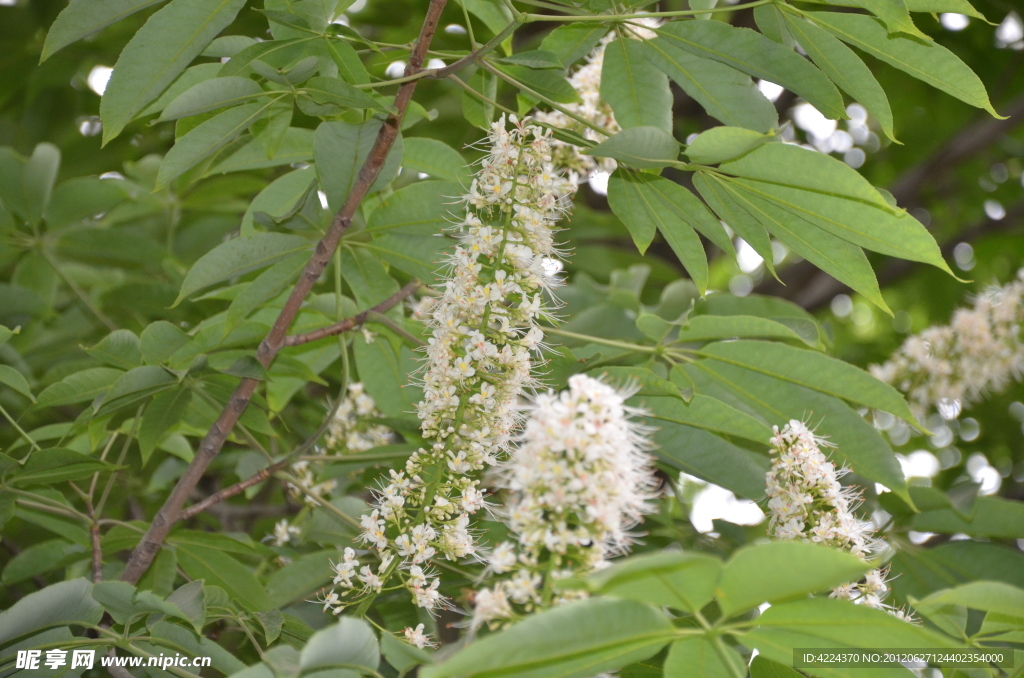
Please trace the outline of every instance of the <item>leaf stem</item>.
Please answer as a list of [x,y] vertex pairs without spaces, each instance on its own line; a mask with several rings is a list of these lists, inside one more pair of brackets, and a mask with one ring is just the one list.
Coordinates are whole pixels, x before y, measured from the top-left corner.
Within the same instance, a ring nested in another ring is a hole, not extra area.
[[36,451],[40,451],[41,449],[37,442],[29,436],[9,413],[0,405],[0,413],[17,431],[22,438]]
[[648,346],[608,339],[544,326],[543,330],[547,333],[553,334],[557,336],[561,336],[624,349],[637,352],[650,353],[657,353],[661,350],[658,347]]

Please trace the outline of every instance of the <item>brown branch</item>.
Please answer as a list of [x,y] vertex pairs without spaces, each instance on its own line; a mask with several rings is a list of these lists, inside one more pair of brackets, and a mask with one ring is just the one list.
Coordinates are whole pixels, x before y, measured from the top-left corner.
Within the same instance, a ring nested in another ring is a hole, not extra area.
[[390,309],[409,296],[422,285],[418,280],[413,280],[387,299],[370,309],[365,310],[354,316],[342,320],[332,325],[305,333],[286,337],[284,341],[284,346],[294,346],[308,343],[345,332],[365,323],[372,313],[383,313]]
[[90,535],[92,554],[92,565],[93,583],[100,583],[103,579],[103,571],[102,552],[99,527],[99,523],[93,522],[90,526]]
[[179,520],[186,520],[208,509],[214,505],[243,492],[247,489],[264,481],[277,471],[287,466],[290,462],[288,457],[260,470],[252,476],[246,479],[212,494],[204,500],[189,507],[179,512]]
[[[398,135],[403,118],[417,83],[416,79],[400,85],[395,96],[393,112],[386,118],[346,200],[316,248],[270,331],[259,346],[256,357],[264,367],[268,367],[285,344],[286,334],[304,301],[324,270],[362,201],[379,174]],[[242,379],[220,414],[201,443],[195,456],[155,516],[148,530],[131,555],[120,580],[135,584],[147,570],[192,491],[223,446],[235,424],[248,405],[259,383],[256,379]],[[447,0],[431,0],[425,18],[405,71],[405,76],[413,75],[421,70],[427,50],[435,32]]]

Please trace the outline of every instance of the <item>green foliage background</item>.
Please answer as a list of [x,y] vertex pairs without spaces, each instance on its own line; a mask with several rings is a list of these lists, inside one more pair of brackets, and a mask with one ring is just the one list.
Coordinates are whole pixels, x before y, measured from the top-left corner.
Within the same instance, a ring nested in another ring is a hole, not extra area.
[[[909,334],[946,321],[970,294],[1011,279],[1024,263],[1024,73],[1021,49],[996,47],[992,27],[1017,8],[1001,0],[981,0],[967,29],[948,32],[930,11],[974,12],[964,0],[842,2],[875,12],[895,11],[894,35],[910,7],[921,45],[945,46],[978,75],[1002,120],[986,113],[984,93],[970,105],[859,51],[889,100],[895,144],[872,118],[879,145],[856,175],[834,156],[790,154],[751,131],[724,127],[624,39],[622,60],[638,70],[609,86],[607,96],[626,131],[603,152],[638,171],[618,170],[606,196],[584,186],[568,223],[564,323],[550,362],[552,388],[584,369],[643,384],[637,402],[651,409],[667,491],[634,558],[582,583],[595,596],[469,643],[452,613],[432,621],[396,594],[379,599],[365,622],[346,617],[338,624],[307,601],[330,580],[329,560],[351,542],[370,486],[417,444],[414,340],[425,332],[400,305],[369,326],[379,337],[371,344],[358,331],[287,350],[267,371],[253,358],[310,252],[343,201],[395,88],[352,87],[391,80],[384,69],[407,55],[428,3],[372,0],[348,15],[351,28],[315,21],[328,2],[223,3],[221,35],[283,41],[318,31],[334,36],[336,53],[299,46],[269,66],[234,70],[233,86],[277,107],[248,103],[226,109],[242,135],[206,158],[218,133],[198,138],[221,106],[171,121],[159,85],[145,101],[142,78],[112,80],[104,105],[87,84],[95,66],[113,66],[129,44],[124,70],[171,63],[173,30],[144,45],[130,42],[162,6],[209,13],[208,0],[120,3],[141,10],[57,51],[47,35],[66,3],[33,1],[0,6],[0,402],[6,413],[0,434],[0,673],[8,675],[17,648],[73,643],[70,630],[102,626],[120,632],[117,648],[135,654],[178,648],[215,657],[214,669],[225,675],[401,675],[415,670],[430,676],[587,676],[624,667],[623,676],[787,676],[791,647],[948,647],[999,642],[1016,646],[1020,676],[1024,585],[1024,410],[1019,383],[966,412],[981,429],[934,450],[924,436],[892,441],[875,431],[867,407],[912,419],[902,399],[854,368],[883,361]],[[289,333],[322,327],[379,303],[414,278],[433,283],[448,204],[468,177],[487,110],[450,81],[423,78],[402,126],[402,140]],[[859,576],[867,567],[850,557],[806,544],[762,544],[765,529],[716,521],[714,534],[699,534],[688,520],[693,490],[673,485],[680,470],[760,501],[770,428],[786,418],[820,418],[867,493],[864,513],[887,511],[896,603],[912,603],[926,622],[921,628],[837,601],[806,597]],[[273,478],[177,526],[137,586],[118,581],[127,558],[241,377],[262,380],[251,405],[189,498],[192,504],[284,458],[316,433],[346,377],[362,381],[404,443],[372,459],[334,464],[325,471],[347,483],[330,507],[304,508]],[[763,267],[749,275],[754,294],[738,298],[727,291],[743,272],[715,243],[717,219],[695,196],[730,221],[706,189],[731,168],[738,177],[773,171],[772,181],[861,206],[859,229],[880,228],[892,248],[916,238],[918,264],[827,238],[819,262],[790,256],[778,263],[778,281]],[[488,56],[490,63],[558,102],[573,96],[563,76],[572,61],[534,68],[494,58],[554,47],[551,22],[527,22]],[[667,55],[696,27],[730,31],[722,22],[768,34],[764,6],[671,23],[657,42]],[[792,60],[746,66],[771,69],[825,109],[840,93],[798,53],[772,42]],[[504,2],[465,0],[479,44],[499,33],[512,16]],[[471,65],[457,76],[522,113],[535,101]],[[556,5],[571,13],[690,10],[683,0],[618,5],[590,0]],[[932,448],[944,466],[932,480],[904,479],[895,454]],[[391,635],[424,622],[447,644],[434,659]],[[1003,479],[997,495],[978,497],[966,463],[979,452]],[[271,546],[261,541],[279,518],[298,515],[304,523],[299,545]],[[469,52],[467,35],[439,30],[431,46],[449,64]],[[188,64],[212,72],[240,46],[222,40]],[[463,605],[474,579],[458,568],[445,580],[444,591]],[[878,293],[863,264],[842,283],[827,274],[864,255],[878,276]],[[689,366],[672,368],[663,347],[683,343]],[[786,90],[773,105],[784,124],[798,95]],[[886,189],[926,230],[891,208],[872,186]],[[465,24],[463,9],[453,0],[439,25]],[[93,532],[99,537],[103,584],[92,574]],[[805,670],[815,676],[861,675],[848,669]],[[309,91],[289,114],[292,83]],[[498,542],[503,526],[487,523],[484,540]],[[512,3],[521,12],[547,12],[546,4]],[[804,12],[850,9],[794,2]],[[743,32],[742,48],[770,39]],[[993,668],[944,675],[1003,675]],[[118,4],[110,0],[75,0],[74,6]],[[936,60],[932,79],[951,80]],[[943,258],[965,282],[939,270]],[[629,87],[644,100],[630,109]],[[875,482],[894,491],[875,496]]]

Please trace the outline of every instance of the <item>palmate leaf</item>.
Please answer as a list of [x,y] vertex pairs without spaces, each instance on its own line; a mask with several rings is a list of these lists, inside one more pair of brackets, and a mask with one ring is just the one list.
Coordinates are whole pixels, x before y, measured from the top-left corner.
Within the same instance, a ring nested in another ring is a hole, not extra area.
[[829,79],[818,69],[794,52],[750,29],[734,27],[720,21],[671,21],[658,30],[660,39],[701,57],[718,61],[750,75],[776,83],[802,96],[830,119],[844,119],[846,115],[841,95]]
[[122,50],[101,101],[100,116],[103,122],[103,143],[107,143],[121,132],[126,124],[161,93],[217,35],[222,30],[231,23],[246,0],[173,0],[169,4],[154,14]]
[[871,17],[853,13],[807,12],[806,16],[841,40],[967,103],[987,111],[996,117],[1000,117],[992,106],[984,85],[978,76],[952,52],[932,41],[928,42],[899,36],[890,36],[881,22]]
[[586,583],[590,590],[599,595],[621,598],[654,605],[665,606],[688,612],[698,612],[714,598],[715,590],[721,576],[722,562],[714,556],[695,552],[664,551],[639,555],[620,561],[616,564],[587,577]]
[[[798,216],[752,193],[736,182],[713,177],[707,183],[718,188],[715,199],[727,211],[718,213],[730,224],[745,223],[744,229],[761,235],[753,226],[765,229],[805,259],[860,293],[891,315],[878,287],[874,273],[866,257],[860,248],[815,226]],[[764,239],[758,244],[750,243],[762,257],[772,257],[770,245],[765,245]],[[735,229],[743,235],[741,227]],[[757,247],[764,249],[763,254]]]

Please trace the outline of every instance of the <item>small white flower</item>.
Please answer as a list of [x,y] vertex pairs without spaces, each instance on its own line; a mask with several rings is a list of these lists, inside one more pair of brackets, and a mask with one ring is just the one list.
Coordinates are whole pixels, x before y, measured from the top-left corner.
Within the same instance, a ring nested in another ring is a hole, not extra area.
[[424,632],[424,624],[417,624],[415,629],[408,627],[404,630],[404,636],[409,643],[420,649],[427,647],[436,647],[436,645],[430,641],[429,637]]

